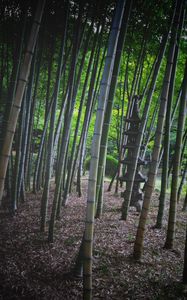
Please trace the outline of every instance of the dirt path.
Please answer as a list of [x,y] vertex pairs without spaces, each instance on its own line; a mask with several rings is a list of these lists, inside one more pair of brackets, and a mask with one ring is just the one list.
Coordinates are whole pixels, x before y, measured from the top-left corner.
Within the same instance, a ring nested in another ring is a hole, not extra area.
[[[163,250],[167,225],[167,220],[165,220],[164,228],[160,230],[151,229],[155,223],[158,203],[158,193],[154,194],[147,227],[143,259],[141,263],[133,262],[132,257],[133,246],[138,222],[138,216],[134,209],[130,209],[128,221],[120,221],[120,210],[122,199],[111,192],[105,192],[104,214],[101,220],[97,219],[95,223],[95,237],[93,274],[93,299],[164,299],[187,299],[181,283],[183,262],[186,214],[181,212],[179,207],[176,237],[176,245],[174,251]],[[6,300],[11,299],[41,299],[45,300],[60,299],[82,299],[82,281],[65,279],[63,274],[70,271],[79,247],[84,225],[84,215],[86,199],[86,181],[84,181],[84,195],[81,199],[73,195],[69,198],[67,207],[62,209],[62,219],[57,222],[54,245],[50,245],[46,242],[47,234],[39,234],[39,219],[40,195],[27,195],[27,202],[21,206],[16,216],[10,217],[4,212],[0,211],[0,299]],[[51,199],[53,196],[53,191],[51,191]]]

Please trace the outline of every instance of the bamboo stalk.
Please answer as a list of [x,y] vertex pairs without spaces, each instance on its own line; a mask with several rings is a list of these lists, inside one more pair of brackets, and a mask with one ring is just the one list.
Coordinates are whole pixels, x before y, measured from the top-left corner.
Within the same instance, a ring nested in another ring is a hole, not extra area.
[[97,175],[99,156],[102,129],[107,98],[110,86],[112,72],[114,64],[114,60],[121,23],[124,9],[125,5],[125,1],[119,0],[117,3],[116,11],[115,12],[111,29],[108,42],[108,49],[104,67],[103,74],[100,86],[100,91],[98,101],[98,106],[96,116],[95,126],[94,131],[92,142],[91,153],[91,158],[89,175],[89,179],[87,199],[86,218],[85,222],[84,245],[83,273],[83,299],[88,300],[92,299],[92,257],[93,243],[94,221],[95,208],[96,188]]
[[6,132],[5,137],[3,143],[0,159],[0,201],[2,200],[5,180],[8,163],[12,146],[14,136],[16,128],[18,118],[21,107],[23,97],[25,88],[27,83],[31,65],[33,54],[37,39],[44,7],[45,3],[45,0],[40,0],[38,3],[31,31],[24,58],[23,63],[20,69],[20,71],[15,98],[12,105],[10,113]]

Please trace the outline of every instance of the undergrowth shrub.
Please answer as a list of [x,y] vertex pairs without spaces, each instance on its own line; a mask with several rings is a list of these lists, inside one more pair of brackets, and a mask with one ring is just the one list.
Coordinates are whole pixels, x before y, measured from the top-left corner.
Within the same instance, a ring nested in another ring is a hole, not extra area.
[[[118,162],[118,160],[113,157],[114,156],[108,155],[106,157],[106,161],[105,176],[110,177],[112,177],[114,174],[115,170],[117,170]],[[85,161],[84,165],[84,169],[85,171],[89,170],[90,162],[91,157],[89,156]]]

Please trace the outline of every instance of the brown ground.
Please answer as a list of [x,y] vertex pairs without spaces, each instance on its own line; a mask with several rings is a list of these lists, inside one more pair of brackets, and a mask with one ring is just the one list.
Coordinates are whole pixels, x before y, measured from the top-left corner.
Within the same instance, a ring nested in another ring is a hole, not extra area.
[[[93,299],[147,299],[187,299],[187,295],[181,282],[183,264],[186,214],[179,211],[178,216],[175,249],[171,251],[163,249],[166,234],[167,220],[162,230],[151,229],[155,222],[158,203],[158,193],[153,194],[152,205],[147,226],[143,261],[139,263],[133,261],[131,256],[138,222],[138,215],[131,207],[127,223],[120,220],[120,210],[122,199],[111,192],[105,192],[105,200],[103,218],[95,221],[95,236],[93,277]],[[43,235],[39,233],[39,217],[40,195],[35,196],[31,194],[27,196],[27,202],[21,206],[16,216],[12,217],[1,211],[0,215],[0,299],[6,300],[13,299],[23,299],[27,300],[36,299],[50,300],[55,299],[82,299],[82,281],[65,279],[63,274],[70,271],[78,250],[84,226],[84,216],[86,197],[86,181],[84,181],[84,196],[80,199],[74,195],[69,198],[67,207],[63,209],[61,221],[57,221],[55,241],[53,245],[47,243],[47,234]],[[53,194],[52,190],[51,199]]]

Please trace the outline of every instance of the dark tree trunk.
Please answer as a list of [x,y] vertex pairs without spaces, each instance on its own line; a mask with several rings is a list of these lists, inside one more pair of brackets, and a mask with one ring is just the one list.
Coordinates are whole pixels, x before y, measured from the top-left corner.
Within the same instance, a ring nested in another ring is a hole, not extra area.
[[183,283],[183,284],[187,284],[187,225],[186,227],[186,237],[185,246],[184,257],[184,261],[183,276],[183,281],[182,279]]

